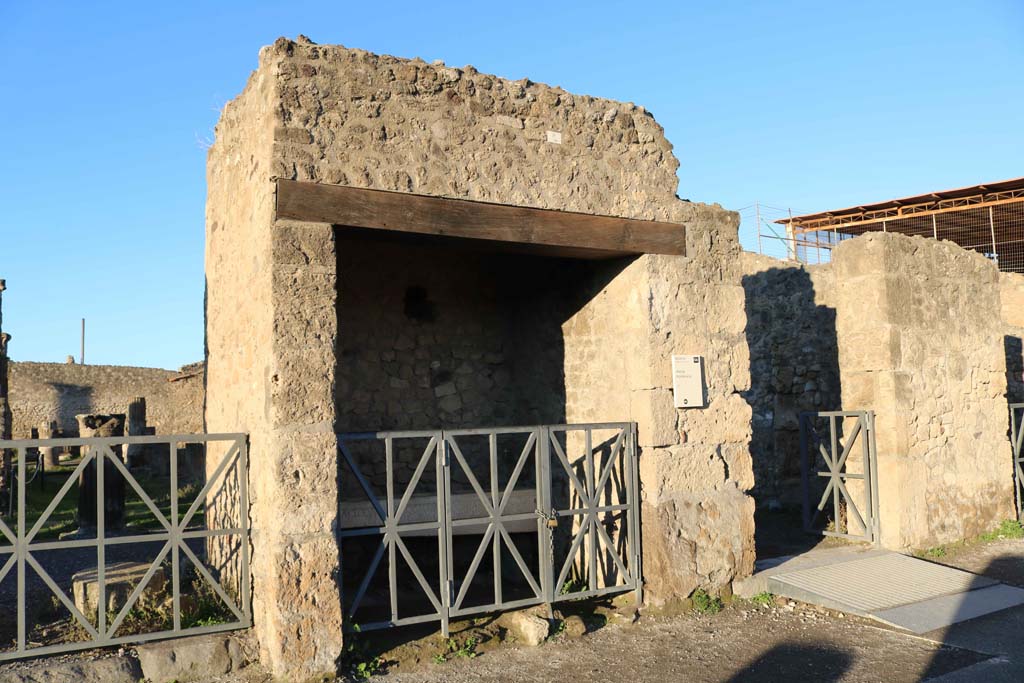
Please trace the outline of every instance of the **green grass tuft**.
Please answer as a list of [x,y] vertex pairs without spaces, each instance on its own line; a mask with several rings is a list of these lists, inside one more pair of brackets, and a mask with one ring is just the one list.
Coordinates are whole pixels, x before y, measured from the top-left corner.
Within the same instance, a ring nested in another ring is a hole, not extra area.
[[980,536],[980,540],[988,542],[1000,539],[1019,539],[1024,538],[1024,526],[1019,521],[1007,519],[1002,521],[997,528]]
[[717,614],[724,608],[724,604],[720,597],[710,595],[702,588],[698,588],[691,596],[694,609],[701,614]]

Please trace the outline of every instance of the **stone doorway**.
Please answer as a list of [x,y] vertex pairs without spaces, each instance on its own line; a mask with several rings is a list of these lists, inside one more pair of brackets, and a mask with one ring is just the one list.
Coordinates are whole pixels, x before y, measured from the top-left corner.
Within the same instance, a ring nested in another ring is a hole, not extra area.
[[[492,484],[503,492],[525,448],[540,448],[530,425],[566,423],[567,407],[566,365],[586,359],[567,359],[563,327],[608,282],[628,265],[631,258],[584,259],[481,241],[336,226],[338,280],[337,311],[339,341],[335,398],[338,434],[397,431],[407,436],[392,440],[390,469],[380,441],[350,441],[346,451],[375,496],[384,501],[388,485],[398,498],[412,485],[413,508],[438,499],[438,471],[430,463],[420,468],[432,434],[473,432],[483,425],[495,427],[493,450],[487,434],[465,434],[458,439],[466,467],[450,467],[447,500],[458,509],[477,510],[474,479],[488,492]],[[493,603],[523,604],[540,602],[543,548],[538,547],[537,519],[510,525],[500,549],[475,557],[488,542],[485,529],[449,529],[448,563],[451,572],[475,579],[462,596],[434,596],[441,601],[449,598],[455,612]],[[356,536],[343,542],[343,600],[367,589],[366,602],[384,602],[376,607],[387,612],[389,566],[394,562],[397,585],[413,589],[394,597],[413,621],[438,611],[409,562],[397,554],[379,558],[380,536]],[[437,537],[417,532],[403,540],[427,586],[438,587],[445,558],[438,559]],[[356,523],[348,518],[367,507],[367,496],[360,482],[339,456],[339,517],[344,530]],[[524,491],[538,485],[536,453],[514,488],[512,506],[518,505]],[[536,496],[517,513],[535,514],[541,503]],[[559,551],[567,552],[573,536],[564,528]],[[568,490],[567,478],[560,476],[554,488]],[[372,580],[365,588],[360,583],[368,569]],[[571,582],[569,595],[581,587]],[[437,437],[435,447],[450,440]],[[614,560],[603,556],[602,567]],[[592,445],[609,449],[603,441]]]

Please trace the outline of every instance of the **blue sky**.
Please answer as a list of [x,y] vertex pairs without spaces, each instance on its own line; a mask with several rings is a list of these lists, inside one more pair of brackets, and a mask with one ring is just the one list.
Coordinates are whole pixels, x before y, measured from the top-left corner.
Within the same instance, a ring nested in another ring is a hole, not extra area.
[[261,47],[282,35],[306,34],[316,41],[476,67],[485,72],[559,85],[571,91],[636,102],[649,108],[664,127],[681,161],[679,196],[744,210],[743,241],[756,247],[748,206],[756,202],[801,213],[1024,175],[1024,2],[1020,0],[889,2],[501,2],[274,2],[76,3],[4,0],[0,5],[0,120],[6,133],[0,175],[0,277],[7,279],[3,327],[14,335],[10,353],[15,360],[61,361],[78,350],[79,318],[88,318],[86,362],[174,367],[203,357],[203,260],[206,140],[211,139],[218,108],[241,90]]

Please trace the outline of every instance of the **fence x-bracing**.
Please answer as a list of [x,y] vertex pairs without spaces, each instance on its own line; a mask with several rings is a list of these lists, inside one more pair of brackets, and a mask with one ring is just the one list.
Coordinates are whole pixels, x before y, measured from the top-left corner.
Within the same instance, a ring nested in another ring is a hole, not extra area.
[[874,413],[870,411],[837,411],[833,412],[805,412],[800,415],[800,441],[803,500],[803,523],[805,531],[857,541],[876,542],[879,537],[877,458],[875,447]]
[[341,513],[342,565],[347,627],[367,630],[439,620],[445,633],[451,618],[641,589],[636,441],[632,422],[405,432],[354,433],[338,435],[343,467]]
[[[247,441],[243,434],[188,435],[0,441],[0,452],[8,462],[6,491],[11,501],[3,501],[0,540],[0,660],[248,627],[251,623],[247,499]],[[40,477],[32,471],[44,465],[39,449],[54,449],[60,462]],[[131,448],[135,464],[129,469],[126,453]]]

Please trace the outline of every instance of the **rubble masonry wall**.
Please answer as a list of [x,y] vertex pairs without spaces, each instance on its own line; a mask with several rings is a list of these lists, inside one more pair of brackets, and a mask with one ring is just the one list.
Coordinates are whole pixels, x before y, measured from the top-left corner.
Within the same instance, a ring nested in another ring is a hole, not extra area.
[[[651,300],[634,299],[647,318],[637,329],[656,338],[616,338],[617,320],[593,334],[602,346],[652,361],[653,371],[638,365],[624,391],[630,403],[608,419],[637,419],[644,460],[658,465],[644,471],[646,577],[654,598],[683,597],[699,583],[715,590],[752,566],[752,502],[745,492],[753,484],[747,448],[749,410],[739,394],[748,385],[735,213],[677,199],[676,161],[658,123],[640,106],[578,95],[528,81],[508,81],[476,71],[282,39],[260,52],[260,65],[241,96],[226,107],[210,157],[207,237],[209,380],[207,422],[250,432],[256,628],[264,659],[274,671],[297,676],[331,672],[341,651],[340,600],[334,578],[344,562],[332,537],[338,514],[336,428],[344,422],[337,408],[350,398],[338,390],[349,379],[339,354],[360,332],[346,328],[344,244],[331,226],[273,220],[273,180],[282,178],[679,223],[688,226],[688,257],[638,259]],[[712,362],[711,408],[680,415],[668,399],[669,353],[683,349],[729,360]],[[572,321],[564,321],[566,419],[602,412],[597,403],[616,400],[588,382],[622,361],[602,353],[590,359],[569,350]],[[697,463],[714,473],[695,477],[687,473]],[[684,563],[674,560],[679,548],[692,553]]]
[[32,429],[54,420],[64,436],[78,436],[77,414],[96,414],[127,413],[129,404],[138,396],[146,399],[147,424],[156,429],[157,434],[197,434],[203,431],[204,380],[201,367],[197,375],[154,368],[31,362],[11,362],[9,366],[10,392],[14,438],[29,438]]
[[742,259],[744,300],[747,320],[745,335],[750,351],[751,387],[744,395],[752,409],[752,451],[755,483],[752,493],[759,507],[773,509],[801,506],[799,448],[799,416],[801,412],[839,410],[841,405],[841,386],[835,325],[834,274],[829,265],[809,266],[744,252]]

